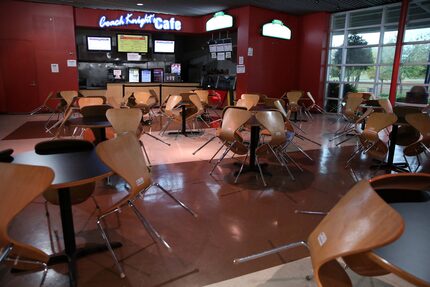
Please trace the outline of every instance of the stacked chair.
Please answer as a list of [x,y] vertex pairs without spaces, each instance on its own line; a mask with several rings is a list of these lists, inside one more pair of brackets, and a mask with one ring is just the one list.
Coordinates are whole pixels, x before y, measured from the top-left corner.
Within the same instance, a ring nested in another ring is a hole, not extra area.
[[[289,143],[285,145],[284,150],[286,149],[289,144],[291,144],[295,146],[299,151],[309,159],[312,161],[314,160],[299,146],[294,143],[293,140],[296,137],[304,142],[305,140],[317,145],[321,146],[321,144],[314,141],[308,138],[302,134],[297,131],[295,127],[289,120],[291,113],[291,111],[286,112],[282,103],[281,100],[274,102],[275,107],[280,111],[284,118],[285,126],[285,130],[287,138],[287,143]],[[296,166],[300,169],[301,169],[298,165]]]
[[348,94],[348,97],[346,101],[346,104],[343,110],[342,115],[346,122],[344,126],[340,128],[335,132],[335,136],[328,141],[332,141],[347,135],[351,133],[356,136],[355,128],[359,120],[362,119],[362,116],[359,108],[363,101],[363,98],[354,96],[356,94]]
[[165,116],[167,117],[167,121],[160,131],[160,135],[164,134],[171,123],[173,122],[182,123],[182,116],[181,109],[177,108],[177,107],[181,101],[186,101],[192,104],[192,107],[188,108],[185,112],[186,112],[185,119],[187,123],[192,121],[193,125],[193,129],[195,129],[195,125],[198,118],[201,118],[201,116],[204,112],[204,108],[202,103],[198,95],[194,93],[182,93],[179,95],[172,95],[168,98],[164,112]]
[[312,115],[310,111],[313,109],[323,114],[325,114],[325,112],[323,108],[317,104],[315,100],[310,92],[307,92],[306,94],[308,99],[311,101],[311,104],[305,107],[304,105],[303,109],[308,118],[309,119],[313,119]]
[[394,114],[386,113],[382,113],[372,112],[367,119],[365,128],[359,136],[360,144],[358,148],[353,153],[350,157],[347,162],[347,167],[355,157],[362,152],[379,161],[383,163],[388,152],[388,143],[384,142],[380,137],[379,132],[392,125],[397,121],[397,116]]
[[141,151],[141,147],[135,134],[131,133],[119,134],[116,138],[101,143],[96,147],[96,151],[101,160],[114,172],[119,176],[125,180],[128,186],[128,194],[121,199],[104,210],[101,211],[97,219],[97,225],[118,269],[121,278],[125,278],[125,274],[110,244],[108,235],[102,225],[102,220],[107,216],[121,211],[121,209],[128,206],[132,209],[154,240],[159,240],[167,249],[171,250],[170,246],[136,207],[135,201],[142,197],[152,187],[156,187],[165,193],[193,216],[197,218],[197,214],[157,183],[153,182],[151,176],[150,171],[147,167],[145,160]]
[[[303,96],[303,92],[301,91],[289,91],[291,92],[287,92],[286,95],[285,95],[288,100],[288,107],[287,105],[288,110],[292,112],[293,113],[298,113],[301,117],[302,110],[302,106],[299,105],[299,101],[302,96]],[[285,96],[281,97],[284,98],[284,97]]]

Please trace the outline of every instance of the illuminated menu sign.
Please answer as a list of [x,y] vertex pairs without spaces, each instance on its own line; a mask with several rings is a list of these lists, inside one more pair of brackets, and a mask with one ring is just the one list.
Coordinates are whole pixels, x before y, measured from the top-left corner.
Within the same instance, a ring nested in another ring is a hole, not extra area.
[[131,25],[138,25],[141,29],[147,24],[153,25],[156,30],[173,30],[180,31],[182,27],[181,21],[177,20],[173,17],[169,19],[164,19],[160,17],[155,14],[146,14],[143,16],[133,16],[133,13],[129,13],[122,15],[116,19],[109,19],[105,16],[100,17],[99,22],[99,27],[103,28],[114,27],[126,26]]

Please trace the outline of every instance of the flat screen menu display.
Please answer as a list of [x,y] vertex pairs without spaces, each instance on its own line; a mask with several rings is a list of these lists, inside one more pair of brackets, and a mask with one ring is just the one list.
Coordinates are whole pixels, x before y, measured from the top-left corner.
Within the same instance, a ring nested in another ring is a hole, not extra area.
[[147,53],[148,51],[148,36],[146,35],[132,35],[118,34],[117,37],[118,52],[139,53]]
[[174,53],[175,51],[175,41],[165,40],[155,40],[154,43],[154,53]]
[[87,36],[87,49],[90,51],[111,51],[111,38],[109,37],[101,37],[91,36]]

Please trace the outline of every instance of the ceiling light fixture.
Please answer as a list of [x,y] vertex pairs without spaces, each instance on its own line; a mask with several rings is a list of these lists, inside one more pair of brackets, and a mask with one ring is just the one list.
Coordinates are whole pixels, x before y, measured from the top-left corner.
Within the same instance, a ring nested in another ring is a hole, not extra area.
[[145,4],[141,3],[138,3],[135,5],[139,6],[143,6]]
[[272,22],[264,24],[262,27],[262,35],[268,37],[272,37],[287,40],[291,39],[291,31],[288,27],[284,25],[282,21],[275,19]]
[[214,14],[214,16],[207,21],[206,24],[206,31],[210,31],[233,27],[233,17],[221,11]]

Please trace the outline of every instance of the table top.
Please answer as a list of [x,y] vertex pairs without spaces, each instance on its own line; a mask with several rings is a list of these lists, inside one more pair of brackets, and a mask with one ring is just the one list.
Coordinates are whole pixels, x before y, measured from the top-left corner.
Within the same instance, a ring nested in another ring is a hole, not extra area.
[[90,151],[69,153],[64,153],[48,155],[40,155],[32,151],[21,153],[14,155],[13,163],[17,163],[24,164],[50,167],[54,171],[55,175],[53,182],[51,185],[52,188],[58,188],[71,187],[96,181],[96,180],[101,179],[113,174],[110,169],[101,162],[94,150]]
[[405,222],[405,228],[404,232],[399,239],[388,245],[373,251],[373,253],[382,259],[382,264],[386,265],[388,269],[407,280],[414,277],[428,283],[422,286],[430,286],[430,225],[429,221],[430,215],[430,201],[424,202],[412,202],[394,203],[390,204],[393,208],[401,214]]
[[104,117],[93,117],[87,118],[89,117],[83,118],[85,117],[78,117],[80,118],[69,119],[68,122],[72,127],[91,128],[102,128],[111,127],[111,123]]

